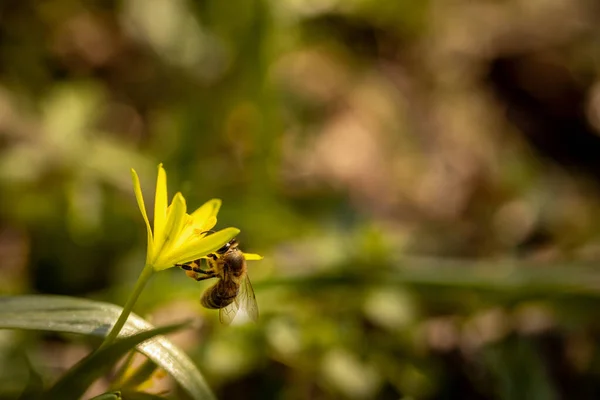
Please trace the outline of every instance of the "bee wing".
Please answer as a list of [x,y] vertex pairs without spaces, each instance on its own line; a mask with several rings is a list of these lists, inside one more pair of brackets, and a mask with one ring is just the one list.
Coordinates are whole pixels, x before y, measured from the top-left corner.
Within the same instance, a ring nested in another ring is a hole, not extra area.
[[258,307],[253,288],[249,279],[247,275],[246,275],[242,283],[241,292],[238,296],[242,302],[242,306],[250,319],[255,322],[258,320]]
[[223,308],[219,309],[219,319],[222,324],[226,325],[230,325],[237,313],[239,309],[239,302],[237,297],[232,303],[227,306]]
[[253,289],[247,274],[241,284],[238,294],[232,303],[225,307],[220,309],[219,313],[219,317],[221,324],[230,325],[238,313],[240,309],[246,314],[248,319],[254,321],[258,321],[258,308]]

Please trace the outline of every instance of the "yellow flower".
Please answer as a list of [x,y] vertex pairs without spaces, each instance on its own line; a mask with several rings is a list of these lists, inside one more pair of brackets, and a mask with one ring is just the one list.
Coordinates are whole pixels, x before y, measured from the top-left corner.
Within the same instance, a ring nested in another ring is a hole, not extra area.
[[238,228],[227,228],[207,236],[207,231],[213,228],[217,221],[216,217],[221,205],[221,199],[212,199],[190,214],[186,214],[186,201],[180,192],[175,195],[170,205],[168,205],[166,173],[161,163],[158,168],[158,174],[155,197],[154,226],[152,230],[146,211],[139,179],[135,170],[131,169],[136,198],[147,227],[148,243],[146,263],[156,270],[162,270],[204,257],[208,254],[217,250],[233,238],[240,232]]

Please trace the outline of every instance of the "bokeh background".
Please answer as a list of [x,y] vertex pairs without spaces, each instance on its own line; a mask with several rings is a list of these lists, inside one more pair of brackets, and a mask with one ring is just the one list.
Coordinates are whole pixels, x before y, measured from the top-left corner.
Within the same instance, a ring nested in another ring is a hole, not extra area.
[[[197,299],[209,283],[196,283],[176,268],[155,275],[135,310],[158,325],[193,317],[197,325],[172,337],[192,357],[221,399],[594,399],[600,397],[600,266],[600,33],[600,6],[593,0],[394,0],[253,0],[230,2],[215,0],[5,0],[0,3],[0,294],[50,293],[77,296],[123,304],[144,263],[146,232],[131,188],[130,167],[139,171],[147,198],[153,194],[157,163],[165,163],[171,196],[180,189],[192,208],[215,196],[224,200],[218,227],[240,227],[242,248],[266,256],[249,267],[262,317],[258,325],[230,329],[219,324],[216,313],[201,308]],[[35,366],[51,380],[90,351],[90,344],[79,337],[0,332],[0,393],[8,399],[24,386],[28,372],[19,355],[25,350]],[[184,396],[164,378],[156,384],[176,397]]]

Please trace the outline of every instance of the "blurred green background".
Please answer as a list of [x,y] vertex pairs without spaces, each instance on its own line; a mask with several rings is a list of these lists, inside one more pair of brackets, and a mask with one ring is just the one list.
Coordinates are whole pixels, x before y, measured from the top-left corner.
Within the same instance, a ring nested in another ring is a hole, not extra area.
[[[191,209],[214,197],[224,200],[217,227],[238,226],[242,249],[266,256],[249,266],[262,318],[257,326],[221,327],[216,312],[202,309],[197,300],[209,283],[196,283],[176,268],[155,275],[135,311],[158,326],[191,317],[198,321],[196,328],[174,335],[172,340],[189,353],[221,399],[591,399],[600,398],[600,296],[600,219],[600,79],[600,7],[591,0],[388,1],[362,0],[254,0],[230,2],[214,0],[5,0],[0,3],[0,294],[49,293],[78,296],[123,304],[144,263],[146,231],[133,194],[129,168],[138,170],[147,199],[152,197],[158,163],[165,163],[171,195],[181,190]],[[17,354],[25,348],[34,365],[52,380],[91,350],[89,344],[78,338],[0,331],[0,395],[7,399],[26,383],[27,369]],[[180,396],[165,377],[156,386]]]

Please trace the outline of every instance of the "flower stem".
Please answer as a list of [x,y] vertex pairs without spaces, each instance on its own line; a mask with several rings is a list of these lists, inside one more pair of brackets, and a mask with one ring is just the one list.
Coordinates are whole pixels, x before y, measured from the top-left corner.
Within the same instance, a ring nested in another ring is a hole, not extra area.
[[120,315],[115,324],[102,343],[100,349],[111,343],[115,340],[126,322],[140,294],[154,271],[152,265],[146,264],[136,283],[133,291],[129,297]]

